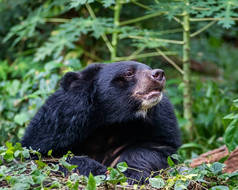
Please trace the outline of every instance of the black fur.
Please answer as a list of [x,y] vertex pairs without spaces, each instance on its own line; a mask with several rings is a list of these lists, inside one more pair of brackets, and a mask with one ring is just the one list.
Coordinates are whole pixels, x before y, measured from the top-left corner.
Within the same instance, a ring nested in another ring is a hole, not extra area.
[[[113,161],[117,160],[117,162],[125,161],[131,167],[143,171],[143,179],[149,176],[151,172],[167,167],[167,157],[175,152],[180,145],[180,136],[175,115],[171,104],[166,96],[155,106],[148,110],[145,117],[138,115],[137,113],[141,105],[141,101],[133,97],[132,93],[139,80],[138,77],[125,78],[123,75],[128,69],[132,69],[135,74],[139,70],[150,70],[149,66],[136,62],[129,61],[109,64],[98,64],[92,65],[80,72],[76,73],[71,72],[66,74],[61,81],[61,88],[51,95],[32,120],[29,125],[22,140],[22,145],[28,147],[38,150],[45,156],[52,148],[54,156],[60,156],[70,150],[76,155],[86,155],[90,157],[74,157],[71,161],[72,164],[77,164],[81,174],[87,175],[91,172],[95,175],[104,173],[106,169]],[[142,174],[133,170],[127,170],[126,175],[131,178],[140,179]]]

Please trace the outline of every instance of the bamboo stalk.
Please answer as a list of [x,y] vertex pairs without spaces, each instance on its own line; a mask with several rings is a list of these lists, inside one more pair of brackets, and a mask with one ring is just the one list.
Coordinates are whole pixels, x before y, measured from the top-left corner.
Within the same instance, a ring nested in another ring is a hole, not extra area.
[[[190,84],[191,80],[190,71],[190,18],[189,14],[185,7],[183,19],[183,30],[184,28],[183,37],[184,44],[183,47],[183,72],[184,70],[183,81],[184,85],[183,96],[184,113],[184,117],[187,121],[185,127],[185,129],[189,132],[187,133],[192,135],[190,137],[192,140],[193,136],[193,126],[192,105],[191,89]],[[185,0],[186,7],[187,6],[189,6],[189,0]]]
[[[114,10],[114,28],[115,28],[119,27],[120,23],[120,13],[122,6],[122,4],[120,0],[116,0],[116,4]],[[111,53],[111,57],[112,61],[117,55],[117,51],[118,37],[118,31],[114,31],[112,35],[112,40],[111,45],[112,43],[112,48],[113,48]]]

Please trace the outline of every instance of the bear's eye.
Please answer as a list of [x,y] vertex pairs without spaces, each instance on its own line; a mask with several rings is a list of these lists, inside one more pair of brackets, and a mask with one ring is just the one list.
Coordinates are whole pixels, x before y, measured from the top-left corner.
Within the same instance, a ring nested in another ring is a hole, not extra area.
[[134,72],[131,70],[130,70],[126,71],[127,72],[123,75],[126,77],[130,77],[134,76]]

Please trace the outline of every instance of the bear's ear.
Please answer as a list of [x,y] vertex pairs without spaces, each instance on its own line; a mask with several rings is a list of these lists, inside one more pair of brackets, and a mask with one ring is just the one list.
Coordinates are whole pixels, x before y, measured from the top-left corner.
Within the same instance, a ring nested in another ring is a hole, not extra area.
[[81,77],[83,80],[90,81],[94,79],[95,79],[95,78],[100,70],[100,69],[104,67],[104,64],[90,64],[90,65],[85,68],[85,69],[81,71]]
[[104,65],[105,64],[90,64],[90,65],[85,68],[85,69],[80,72],[69,72],[65,74],[61,81],[61,85],[64,90],[66,91],[70,89],[72,87],[76,85],[80,85],[80,83],[84,83],[92,81],[97,75],[99,71]]
[[73,72],[69,72],[65,74],[61,80],[60,84],[64,90],[68,90],[71,86],[72,83],[80,78],[80,73]]

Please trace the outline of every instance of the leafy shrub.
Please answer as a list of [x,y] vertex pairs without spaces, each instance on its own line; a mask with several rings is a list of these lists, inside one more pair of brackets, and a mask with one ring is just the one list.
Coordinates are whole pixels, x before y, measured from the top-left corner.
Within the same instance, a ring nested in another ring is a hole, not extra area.
[[224,119],[226,121],[227,127],[224,136],[224,140],[229,150],[230,151],[234,150],[238,145],[238,99],[235,99],[231,108],[232,113],[228,115],[225,116]]
[[29,63],[33,59],[27,58],[10,66],[4,62],[0,66],[0,78],[2,79],[0,83],[0,144],[2,144],[8,140],[10,140],[14,142],[19,141],[19,137],[22,136],[25,127],[29,121],[30,118],[35,114],[37,110],[43,103],[46,97],[48,97],[55,89],[61,76],[59,74],[62,64],[55,61],[53,61],[45,65],[43,69],[35,68],[36,67]]
[[[186,119],[185,121],[182,114],[183,96],[182,97],[183,83],[178,79],[174,79],[167,81],[167,86],[166,90],[175,108],[176,115],[178,119],[180,127],[182,131],[183,139],[182,137],[184,143],[181,148],[180,152],[185,158],[189,158],[196,155],[218,147],[224,144],[223,136],[227,127],[228,123],[222,119],[224,117],[228,119],[236,118],[236,113],[231,114],[226,117],[225,116],[230,113],[230,106],[235,96],[231,87],[220,84],[219,86],[217,82],[204,79],[201,82],[200,78],[194,77],[193,82],[193,114],[195,119],[194,123],[194,129],[195,137],[191,143],[190,139],[191,133],[186,130],[185,125]],[[238,103],[234,103],[232,110],[236,112],[235,105]],[[233,132],[238,127],[234,127]]]
[[[54,158],[42,159],[37,151],[30,150],[21,147],[21,146],[18,142],[15,146],[11,143],[6,143],[6,146],[0,146],[0,186],[6,189],[52,189],[61,188],[74,189],[85,188],[89,190],[94,190],[98,187],[104,188],[105,186],[115,188],[118,183],[124,189],[160,188],[165,189],[170,189],[172,188],[177,190],[198,187],[206,189],[210,188],[215,189],[222,189],[226,190],[234,188],[238,185],[238,173],[227,174],[223,174],[222,170],[224,166],[222,163],[205,164],[193,169],[183,165],[175,165],[171,159],[169,159],[170,168],[164,170],[152,172],[150,177],[147,180],[148,184],[140,184],[136,180],[134,186],[129,186],[126,182],[127,179],[123,173],[127,170],[134,168],[129,168],[125,162],[117,164],[116,168],[108,168],[107,175],[94,176],[91,174],[87,177],[72,172],[74,166],[67,163],[68,173],[66,178],[59,168],[66,165],[63,164],[67,157],[72,155],[70,153],[59,159]],[[36,154],[38,155],[39,160],[29,160],[30,156]]]

